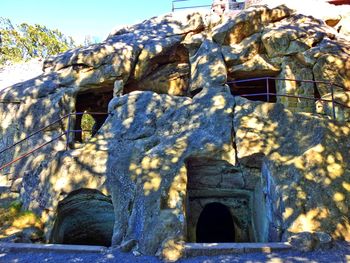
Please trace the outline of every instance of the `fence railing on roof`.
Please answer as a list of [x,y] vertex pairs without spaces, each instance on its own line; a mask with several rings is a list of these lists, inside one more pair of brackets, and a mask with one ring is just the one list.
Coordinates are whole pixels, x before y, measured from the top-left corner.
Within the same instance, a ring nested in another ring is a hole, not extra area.
[[[198,8],[208,8],[212,6],[211,4],[195,5],[194,6],[193,1],[189,0],[172,0],[172,12],[173,12],[177,10],[189,9]],[[189,5],[183,6],[178,6],[179,2],[180,3],[183,2],[188,2]],[[192,1],[192,5],[191,3]]]
[[[265,81],[266,92],[260,92],[252,94],[237,94],[237,96],[246,97],[246,98],[260,96],[266,96],[266,101],[270,103],[270,96],[280,97],[295,98],[305,100],[319,101],[323,103],[331,103],[332,107],[332,118],[336,120],[336,111],[335,109],[336,105],[346,108],[350,109],[350,107],[340,102],[335,99],[335,94],[334,87],[339,88],[344,92],[347,91],[345,87],[335,83],[326,81],[302,80],[285,78],[265,77],[259,78],[253,78],[241,80],[228,81],[227,84],[232,84],[257,81]],[[275,92],[271,92],[269,82],[269,80],[282,81],[298,82],[305,83],[322,84],[327,85],[329,89],[329,93],[331,97],[330,99],[325,99],[321,97],[311,97],[299,95],[283,94]]]

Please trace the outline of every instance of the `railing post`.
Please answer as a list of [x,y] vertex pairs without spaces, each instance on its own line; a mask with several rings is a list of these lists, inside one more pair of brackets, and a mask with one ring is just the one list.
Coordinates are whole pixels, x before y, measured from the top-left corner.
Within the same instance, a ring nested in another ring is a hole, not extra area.
[[66,152],[69,148],[70,136],[70,129],[71,117],[71,113],[68,114],[68,117],[67,121],[68,119],[66,134]]
[[331,94],[332,100],[332,113],[334,121],[336,119],[335,106],[334,95],[334,91],[332,83],[330,83]]
[[269,77],[266,77],[266,81],[267,95],[267,102],[270,102],[270,99],[269,92],[270,94],[269,89]]

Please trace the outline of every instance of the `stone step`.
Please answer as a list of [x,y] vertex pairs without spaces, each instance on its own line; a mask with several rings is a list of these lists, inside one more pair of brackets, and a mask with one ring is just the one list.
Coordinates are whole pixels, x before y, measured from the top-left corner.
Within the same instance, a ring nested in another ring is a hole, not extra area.
[[18,243],[1,243],[0,241],[0,251],[17,252],[24,252],[22,251],[31,252],[43,252],[47,251],[54,252],[60,252],[83,253],[100,253],[104,252],[107,248],[108,247],[101,246],[79,245],[72,245],[50,244],[40,244]]
[[292,246],[287,242],[279,242],[275,243],[186,243],[185,248],[185,256],[187,257],[206,256],[210,256],[230,254],[253,253],[270,253],[278,251],[291,250]]

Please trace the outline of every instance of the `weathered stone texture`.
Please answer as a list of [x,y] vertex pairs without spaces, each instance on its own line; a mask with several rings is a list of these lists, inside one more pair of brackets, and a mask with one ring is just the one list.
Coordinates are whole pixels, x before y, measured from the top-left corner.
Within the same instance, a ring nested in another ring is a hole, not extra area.
[[340,142],[344,145],[349,145],[349,138],[350,128],[348,124],[338,124],[312,116],[304,114],[293,115],[280,104],[254,103],[249,103],[244,99],[236,99],[234,126],[238,162],[247,163],[251,160],[262,163],[262,181],[265,188],[263,192],[267,195],[271,209],[269,219],[274,225],[284,240],[290,234],[305,231],[323,231],[337,238],[349,239],[348,223],[347,219],[349,194],[346,182],[349,178],[348,156],[347,147],[340,147]]
[[218,85],[223,85],[226,83],[227,73],[226,67],[221,53],[221,49],[219,45],[215,43],[208,39],[205,39],[201,45],[194,56],[190,57],[191,71],[190,90],[195,91],[196,89],[207,88]]
[[[155,253],[163,241],[168,237],[181,240],[185,235],[184,222],[184,211],[187,179],[185,162],[187,158],[204,156],[211,159],[225,160],[233,165],[235,164],[235,155],[231,139],[231,123],[234,101],[227,88],[219,87],[212,89],[206,89],[192,99],[185,98],[173,98],[148,92],[137,92],[112,100],[109,109],[115,113],[109,120],[103,131],[110,139],[110,153],[107,173],[117,220],[113,237],[113,244],[119,244],[133,238],[138,241],[138,247],[141,253]],[[170,118],[177,121],[169,122]]]
[[[102,43],[73,50],[47,59],[44,64],[45,73],[38,77],[12,86],[0,93],[0,145],[1,149],[71,112],[88,109],[107,109],[107,102],[113,97],[108,106],[109,115],[95,137],[85,144],[75,144],[72,135],[69,143],[72,149],[65,150],[65,137],[24,160],[14,169],[16,176],[23,178],[21,196],[25,209],[33,210],[46,221],[45,235],[51,233],[58,203],[73,191],[88,188],[111,194],[115,214],[112,242],[124,251],[134,250],[144,254],[157,254],[173,260],[181,256],[184,243],[189,236],[194,240],[194,231],[201,207],[211,202],[222,202],[236,215],[238,241],[283,241],[300,232],[324,232],[334,238],[350,240],[349,225],[349,132],[349,112],[337,104],[335,108],[338,121],[331,121],[332,104],[278,96],[276,104],[251,101],[231,95],[234,89],[260,88],[259,83],[255,85],[227,87],[227,80],[240,80],[248,78],[269,77],[317,80],[317,84],[276,80],[276,94],[328,99],[332,98],[329,81],[334,83],[334,98],[345,105],[349,105],[350,73],[349,39],[342,32],[336,32],[337,16],[328,17],[328,26],[321,20],[298,13],[284,5],[274,8],[258,5],[226,19],[222,19],[199,13],[166,15],[152,18],[134,26],[117,29]],[[36,136],[22,147],[17,147],[0,157],[0,165],[30,149],[63,133],[68,128],[65,118]],[[188,203],[196,211],[188,223]],[[85,95],[83,102],[76,102],[81,94]],[[186,231],[187,223],[191,226],[190,234]]]
[[245,10],[240,13],[233,19],[228,20],[226,23],[220,25],[213,29],[213,38],[217,43],[227,45],[240,43],[243,39],[255,33],[262,31],[263,28],[270,23],[276,22],[293,14],[293,11],[285,6],[280,6],[274,9],[270,9],[265,6],[258,6],[254,8],[249,8]]

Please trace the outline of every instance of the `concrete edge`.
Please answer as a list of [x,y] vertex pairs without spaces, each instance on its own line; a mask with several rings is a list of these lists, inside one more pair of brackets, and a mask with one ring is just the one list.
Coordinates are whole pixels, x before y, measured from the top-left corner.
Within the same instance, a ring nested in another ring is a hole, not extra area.
[[41,244],[19,243],[4,243],[0,242],[0,251],[7,250],[5,251],[14,252],[21,252],[25,251],[30,252],[43,252],[47,251],[54,252],[61,252],[82,253],[101,253],[107,250],[109,248],[102,246],[79,245],[72,245],[50,244]]
[[256,253],[270,253],[284,251],[292,250],[293,249],[290,243],[286,242],[278,242],[274,243],[185,243],[185,257],[205,256],[209,256],[231,254]]

